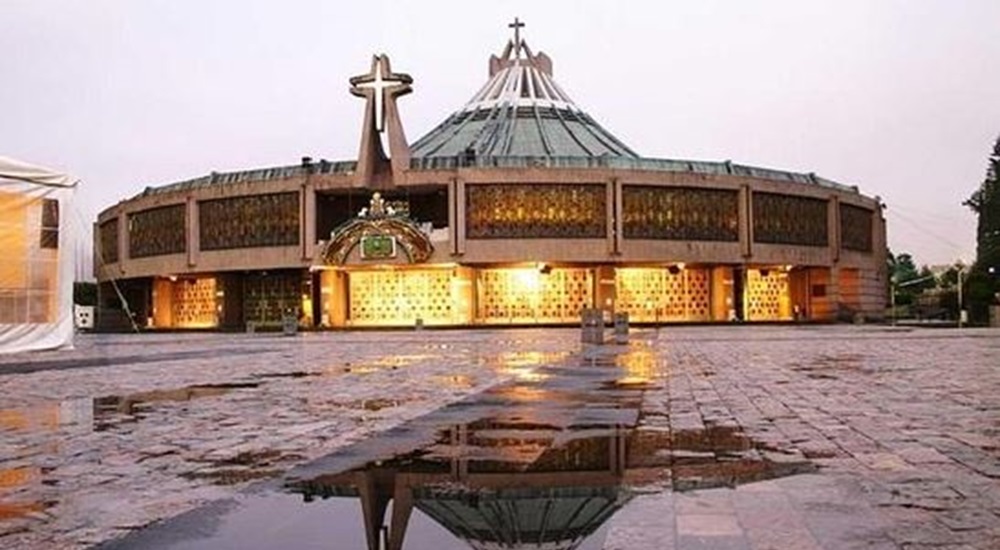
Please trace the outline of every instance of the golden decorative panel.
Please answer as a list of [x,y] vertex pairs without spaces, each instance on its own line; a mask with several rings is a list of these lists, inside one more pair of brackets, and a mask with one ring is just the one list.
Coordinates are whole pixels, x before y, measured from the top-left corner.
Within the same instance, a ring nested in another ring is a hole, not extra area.
[[514,238],[602,238],[606,236],[607,217],[606,206],[606,186],[591,184],[492,184],[466,186],[466,236],[471,239]]
[[829,242],[828,231],[828,201],[819,199],[771,193],[753,192],[753,229],[754,241],[762,243],[814,246],[827,246]]
[[677,267],[659,267],[655,268],[616,268],[616,311],[627,312],[631,321],[642,322],[687,321],[703,321],[710,320],[711,310],[710,271],[705,269],[681,269]]
[[552,268],[530,266],[522,268],[500,269],[486,269],[479,272],[478,279],[477,321],[484,323],[552,323],[579,322],[581,309],[594,307],[594,282],[592,269],[582,268]]
[[135,258],[186,252],[185,223],[186,204],[176,204],[137,212],[128,215],[129,246],[129,256]]
[[771,321],[792,320],[792,313],[788,275],[784,270],[766,270],[748,269],[747,273],[746,300],[747,321]]
[[452,270],[393,270],[355,271],[348,273],[349,319],[351,324],[357,326],[390,326],[413,325],[420,318],[424,324],[447,324],[455,322],[455,306],[457,299],[453,291]]
[[299,192],[286,192],[202,201],[198,202],[200,231],[200,249],[211,250],[272,246],[291,246],[299,244]]
[[98,252],[98,261],[107,264],[118,263],[118,243],[119,231],[117,218],[113,218],[104,222],[99,225],[97,238]]
[[680,187],[638,186],[628,185],[623,188],[623,202],[622,209],[624,236],[631,239],[699,240],[706,241],[738,241],[739,237],[739,192],[734,190],[704,189]]
[[863,252],[871,252],[873,248],[873,236],[872,227],[874,212],[868,209],[840,203],[840,228],[841,246],[845,249]]
[[198,279],[183,279],[172,284],[172,314],[174,326],[180,328],[205,328],[218,326],[218,303],[216,278],[200,278]]

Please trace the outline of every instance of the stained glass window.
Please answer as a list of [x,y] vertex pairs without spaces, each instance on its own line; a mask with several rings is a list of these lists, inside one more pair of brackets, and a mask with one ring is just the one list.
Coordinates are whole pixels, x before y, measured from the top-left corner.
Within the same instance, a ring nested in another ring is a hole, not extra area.
[[129,243],[129,256],[135,258],[186,252],[185,219],[186,204],[180,204],[167,206],[160,207],[129,214],[128,219]]
[[98,231],[98,246],[97,253],[98,261],[105,264],[110,264],[118,262],[118,218],[113,218],[100,224]]
[[872,229],[873,211],[861,207],[840,203],[840,220],[841,246],[845,249],[863,252],[871,252],[873,248],[872,239]]
[[829,201],[818,199],[773,193],[753,192],[753,219],[754,241],[762,243],[814,246],[827,246],[829,242],[827,209]]
[[299,196],[297,192],[286,192],[203,201],[199,201],[200,245],[201,250],[214,250],[238,248],[272,246],[289,246],[299,244]]
[[624,186],[623,191],[623,226],[625,238],[638,239],[695,240],[716,241],[739,241],[738,220],[738,191],[679,187],[639,186]]
[[493,184],[489,185],[468,185],[466,195],[467,237],[471,239],[512,238],[603,238],[606,234],[606,187],[601,184]]

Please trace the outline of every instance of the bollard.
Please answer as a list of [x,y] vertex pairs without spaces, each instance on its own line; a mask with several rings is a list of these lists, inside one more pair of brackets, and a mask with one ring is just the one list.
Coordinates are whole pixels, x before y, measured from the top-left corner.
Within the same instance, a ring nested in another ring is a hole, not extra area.
[[295,317],[290,315],[284,317],[282,323],[282,331],[284,336],[292,336],[296,335],[298,326],[297,325],[297,321]]
[[604,327],[603,312],[598,309],[592,309],[588,308],[581,311],[581,342],[587,344],[602,344],[604,337]]
[[255,329],[256,327],[254,321],[247,321],[246,324],[246,333],[249,334],[253,334],[255,333]]
[[415,330],[418,331],[423,330],[424,326],[424,322],[422,318],[416,318],[415,323]]
[[627,312],[614,313],[614,329],[615,343],[620,345],[628,343],[629,331],[629,317]]

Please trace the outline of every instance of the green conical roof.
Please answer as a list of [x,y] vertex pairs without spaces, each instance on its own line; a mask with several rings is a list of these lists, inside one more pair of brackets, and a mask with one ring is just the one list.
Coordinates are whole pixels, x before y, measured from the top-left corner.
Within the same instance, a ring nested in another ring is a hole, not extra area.
[[600,125],[574,103],[552,77],[552,61],[543,53],[533,54],[524,41],[517,39],[517,47],[511,40],[500,57],[492,56],[490,63],[490,79],[466,105],[412,145],[411,150],[413,158],[469,156],[483,157],[498,156],[567,157],[617,157],[638,158],[637,154]]

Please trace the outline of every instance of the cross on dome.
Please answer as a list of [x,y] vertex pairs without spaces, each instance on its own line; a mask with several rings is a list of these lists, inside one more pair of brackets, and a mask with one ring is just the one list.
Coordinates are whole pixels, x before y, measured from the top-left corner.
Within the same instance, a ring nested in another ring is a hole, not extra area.
[[514,29],[514,39],[515,57],[519,57],[519,53],[521,44],[520,33],[520,29],[524,27],[525,23],[521,22],[517,16],[513,23],[508,24],[508,27]]
[[350,78],[351,87],[351,93],[356,96],[370,98],[374,101],[375,117],[375,127],[378,132],[384,131],[385,103],[387,94],[391,96],[402,95],[411,91],[412,78],[406,74],[391,72],[388,58],[385,54],[373,57],[372,69],[369,74]]

